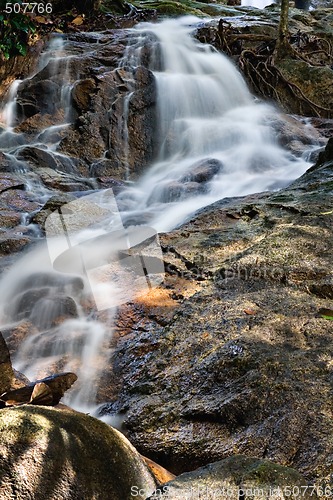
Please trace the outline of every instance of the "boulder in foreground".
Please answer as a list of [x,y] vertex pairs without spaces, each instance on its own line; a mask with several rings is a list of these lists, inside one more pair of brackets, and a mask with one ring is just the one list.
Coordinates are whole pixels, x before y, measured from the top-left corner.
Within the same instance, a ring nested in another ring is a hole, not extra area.
[[126,500],[133,498],[145,498],[153,492],[157,485],[148,468],[138,453],[122,434],[100,421],[89,416],[68,410],[61,410],[27,405],[23,407],[0,410],[0,499],[7,500],[14,498],[18,500],[56,500],[61,499],[80,500],[99,499]]

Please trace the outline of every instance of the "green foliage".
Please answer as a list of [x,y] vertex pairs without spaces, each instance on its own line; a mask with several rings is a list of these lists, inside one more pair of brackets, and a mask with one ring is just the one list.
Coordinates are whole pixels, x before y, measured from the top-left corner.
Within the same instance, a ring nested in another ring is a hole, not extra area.
[[22,8],[20,12],[14,12],[13,6],[18,4],[22,5],[22,0],[15,0],[15,4],[14,2],[9,3],[4,0],[0,0],[0,57],[7,59],[15,55],[25,55],[27,51],[27,47],[29,36],[35,32],[36,28],[31,18],[22,12]]

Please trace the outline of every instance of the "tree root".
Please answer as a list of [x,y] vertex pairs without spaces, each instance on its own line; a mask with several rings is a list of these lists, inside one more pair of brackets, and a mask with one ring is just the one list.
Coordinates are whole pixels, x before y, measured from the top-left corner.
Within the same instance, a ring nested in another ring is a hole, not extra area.
[[[233,57],[237,56],[238,64],[255,92],[275,100],[283,107],[287,102],[294,112],[301,114],[327,118],[333,118],[333,111],[314,102],[306,96],[300,87],[286,78],[277,67],[275,59],[276,54],[275,49],[277,41],[265,35],[237,33],[228,22],[221,19],[215,37],[215,47]],[[322,66],[326,64],[332,65],[332,46],[329,41],[322,38],[303,36],[299,32],[296,36],[290,37],[287,43],[288,54],[292,59],[301,60],[312,66]],[[254,49],[244,49],[243,44],[249,41],[254,42],[262,42]],[[321,53],[328,61],[318,62],[310,58]],[[291,45],[296,44],[297,48]]]

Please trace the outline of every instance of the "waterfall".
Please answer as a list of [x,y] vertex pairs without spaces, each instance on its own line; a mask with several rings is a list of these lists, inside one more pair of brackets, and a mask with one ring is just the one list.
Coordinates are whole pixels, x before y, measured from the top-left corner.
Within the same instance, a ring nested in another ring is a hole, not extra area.
[[[149,225],[158,232],[170,230],[183,222],[195,211],[222,198],[281,188],[303,173],[310,165],[302,158],[297,158],[278,145],[271,123],[276,112],[272,106],[260,102],[251,95],[243,79],[231,61],[208,45],[201,44],[193,39],[191,34],[200,21],[196,18],[181,18],[156,24],[144,23],[128,31],[128,47],[121,65],[134,69],[147,59],[147,46],[150,46],[148,66],[154,75],[157,87],[158,157],[137,183],[123,190],[115,199],[107,193],[98,193],[90,199],[87,211],[83,202],[64,210],[51,221],[56,234],[61,232],[62,225],[77,227],[62,241],[67,269],[60,267],[57,272],[52,264],[61,261],[61,250],[53,259],[50,249],[43,243],[19,260],[0,281],[1,305],[1,325],[9,330],[17,327],[24,320],[32,323],[31,332],[21,344],[14,358],[14,365],[32,378],[57,370],[72,370],[78,374],[81,385],[68,395],[67,401],[78,409],[94,404],[98,379],[108,362],[113,320],[120,289],[126,302],[133,297],[136,279],[140,290],[140,279],[147,279],[144,275],[121,283],[115,266],[111,270],[115,279],[114,288],[108,288],[107,293],[115,299],[107,314],[99,314],[91,299],[93,290],[89,265],[91,259],[100,259],[99,268],[110,274],[109,254],[113,245],[128,258],[133,258],[130,251],[147,241],[152,262],[156,264],[159,257],[158,239],[153,231],[129,229],[125,237],[120,236],[123,227],[148,221]],[[127,120],[132,94],[132,88],[124,104],[123,137],[128,138]],[[62,93],[63,105],[67,108],[69,83],[66,82]],[[58,324],[64,306],[74,313]],[[49,129],[38,136],[38,145],[49,137]],[[34,305],[28,312],[25,308],[29,303]],[[61,68],[58,62],[53,62],[53,67]],[[107,240],[109,234],[118,235]],[[75,241],[72,249],[69,240]],[[122,208],[120,215],[116,205]],[[52,67],[48,58],[48,68]]]
[[160,146],[158,161],[151,166],[136,186],[120,195],[122,202],[130,198],[126,215],[131,221],[141,213],[159,231],[166,231],[185,221],[188,216],[196,210],[225,197],[239,196],[283,187],[302,174],[310,165],[302,158],[296,158],[278,145],[271,123],[277,111],[271,106],[260,102],[251,95],[241,75],[229,59],[211,47],[195,41],[190,35],[199,19],[186,17],[176,20],[167,20],[160,24],[145,23],[133,29],[124,64],[138,66],[146,55],[145,45],[155,40],[150,56],[149,68],[154,74],[157,84]]

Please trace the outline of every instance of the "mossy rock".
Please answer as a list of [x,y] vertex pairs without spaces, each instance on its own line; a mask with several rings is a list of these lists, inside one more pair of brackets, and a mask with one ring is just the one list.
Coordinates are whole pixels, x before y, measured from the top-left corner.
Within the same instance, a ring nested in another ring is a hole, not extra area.
[[281,500],[291,497],[295,499],[305,499],[316,498],[315,492],[308,486],[306,481],[296,470],[278,465],[273,462],[239,455],[235,455],[224,460],[207,465],[192,472],[182,474],[173,480],[161,486],[151,498],[169,498],[173,500],[183,499],[190,490],[194,494],[203,493],[205,500],[232,498],[241,498],[245,500],[261,500],[265,498],[272,498]]
[[136,6],[143,9],[155,9],[159,15],[177,16],[182,15],[193,15],[201,17],[208,15],[212,16],[221,15],[222,12],[225,6],[224,2],[215,3],[191,1],[192,0],[178,1],[165,1],[167,2],[152,0],[143,0],[134,2],[132,3]]
[[156,483],[148,468],[136,450],[121,433],[95,418],[69,410],[61,410],[39,406],[26,405],[18,408],[4,409],[0,411],[0,430],[1,434],[0,455],[0,496],[2,500],[16,499],[51,500],[65,499],[78,500],[100,499],[125,500],[132,498],[132,487],[137,487],[136,493],[141,489],[141,494],[135,494],[135,498],[145,498],[156,488]]
[[333,81],[333,69],[327,66],[322,67],[312,66],[306,62],[287,58],[277,63],[278,68],[286,79],[293,84],[299,87],[304,95],[311,101],[323,108],[330,110],[332,115],[333,105],[332,89]]
[[147,1],[143,2],[137,2],[133,3],[138,7],[143,8],[155,9],[159,15],[177,16],[180,15],[189,15],[202,16],[203,14],[199,9],[190,6],[190,2],[182,3],[184,2],[170,1],[163,2],[155,1]]

